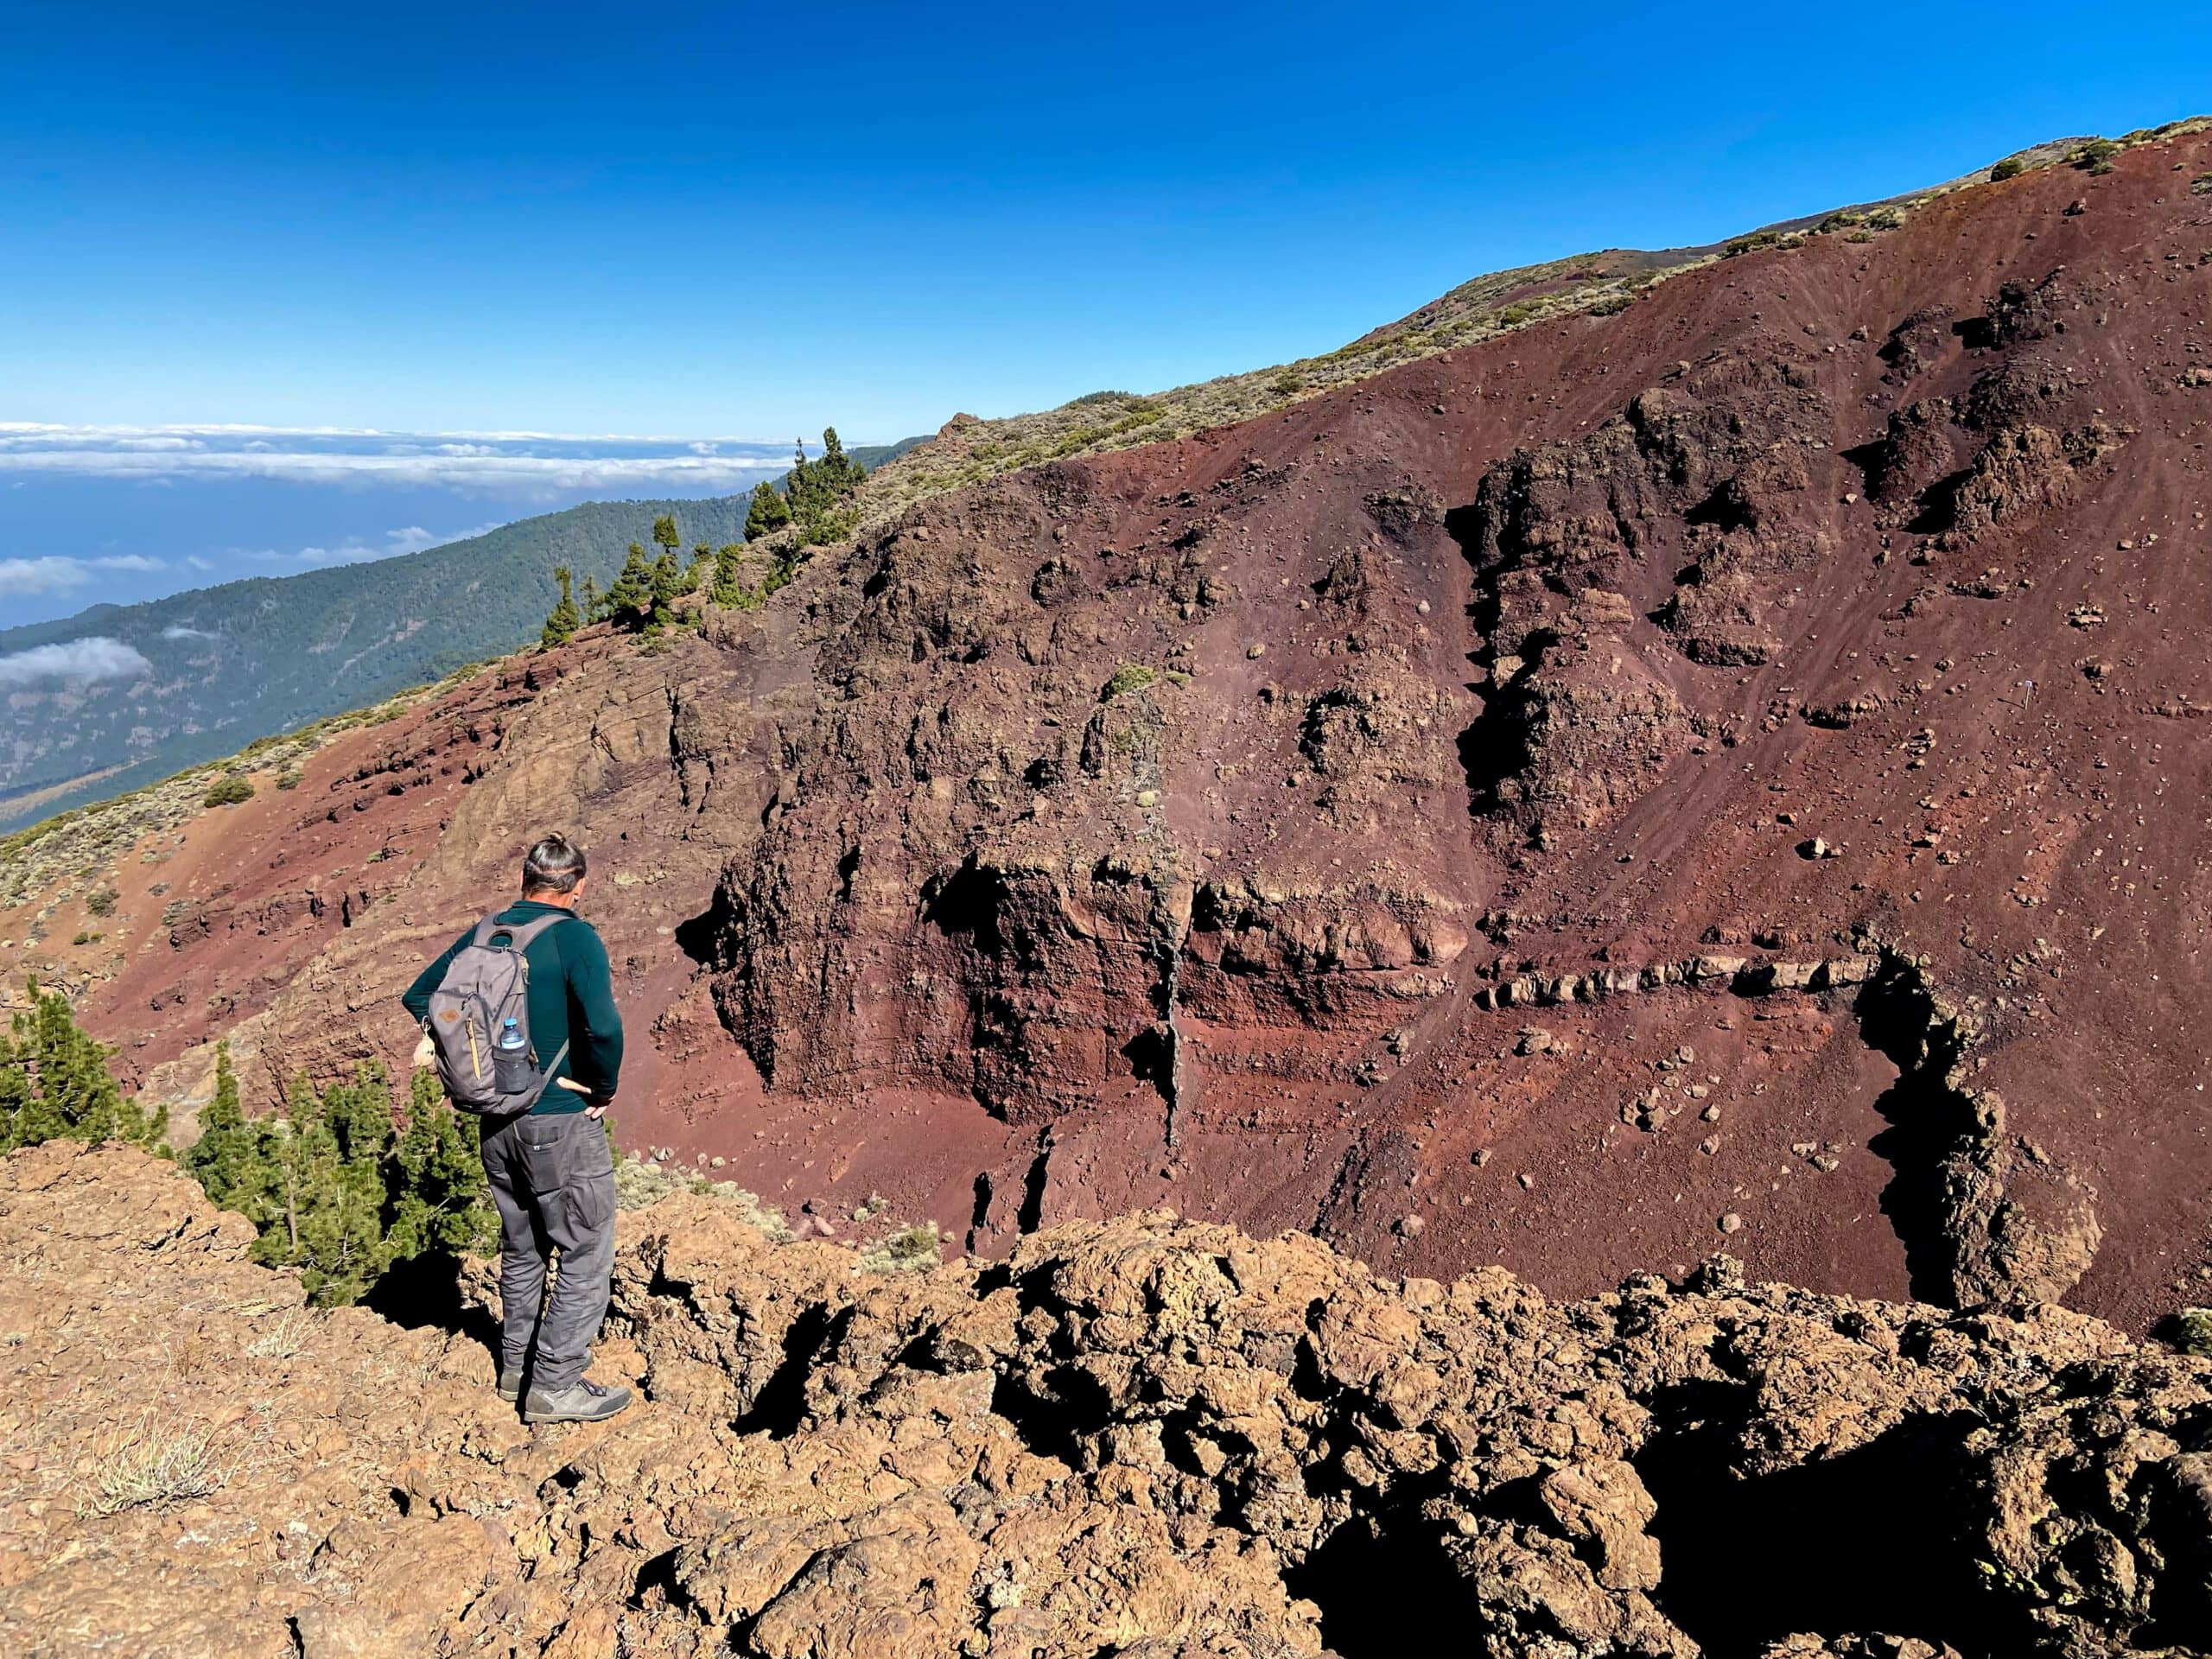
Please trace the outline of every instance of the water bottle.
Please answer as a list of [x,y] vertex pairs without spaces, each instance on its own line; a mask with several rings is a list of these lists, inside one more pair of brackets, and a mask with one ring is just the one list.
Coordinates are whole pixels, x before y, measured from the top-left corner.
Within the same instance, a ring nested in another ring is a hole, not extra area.
[[505,1020],[502,1031],[497,1040],[496,1046],[503,1055],[519,1055],[527,1046],[524,1038],[519,1030],[518,1020],[511,1017]]

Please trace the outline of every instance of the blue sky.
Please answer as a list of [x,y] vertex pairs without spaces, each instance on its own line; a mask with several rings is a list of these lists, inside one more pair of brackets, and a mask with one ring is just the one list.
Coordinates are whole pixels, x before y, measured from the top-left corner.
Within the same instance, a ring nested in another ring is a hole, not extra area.
[[[2196,6],[1697,7],[1416,5],[781,6],[389,3],[372,8],[0,0],[0,421],[143,426],[236,423],[444,435],[486,431],[785,440],[832,423],[853,442],[931,429],[956,410],[1007,414],[1107,386],[1146,390],[1328,349],[1479,271],[1601,245],[1704,242],[1774,219],[1944,179],[2044,137],[2149,125],[2212,105],[2212,35]],[[0,556],[161,556],[111,526],[69,533],[51,494],[35,534],[0,517]],[[514,516],[513,501],[455,499],[440,523],[285,527],[302,547]]]

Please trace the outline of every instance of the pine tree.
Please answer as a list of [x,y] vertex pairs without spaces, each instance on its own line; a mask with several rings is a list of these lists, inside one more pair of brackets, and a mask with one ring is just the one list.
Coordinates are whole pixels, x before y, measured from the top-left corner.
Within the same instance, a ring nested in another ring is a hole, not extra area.
[[572,594],[572,573],[568,566],[556,567],[553,574],[560,592],[560,598],[545,621],[541,636],[542,647],[550,650],[568,643],[582,623],[582,617]]
[[594,578],[588,573],[583,578],[581,589],[581,608],[583,618],[588,622],[599,622],[607,620],[602,609],[603,600]]
[[651,569],[650,607],[645,626],[646,632],[657,632],[674,620],[676,600],[685,591],[683,570],[673,549],[664,549]]
[[257,1262],[302,1268],[303,1285],[317,1305],[334,1306],[357,1301],[391,1264],[383,1222],[386,1198],[382,1169],[394,1132],[389,1096],[382,1071],[371,1064],[319,1096],[303,1077],[294,1081],[285,1113],[259,1121],[257,1141],[270,1179],[263,1230],[251,1253]]
[[227,1040],[218,1043],[213,1096],[200,1116],[200,1138],[182,1156],[183,1166],[200,1181],[211,1200],[221,1207],[248,1214],[264,1186],[256,1157],[256,1135],[243,1116],[239,1089]]
[[672,514],[661,514],[655,519],[652,531],[652,539],[666,555],[672,556],[682,544],[680,531]]
[[[39,1090],[51,1116],[64,1126],[59,1133],[93,1143],[116,1134],[122,1114],[119,1093],[107,1068],[107,1052],[77,1027],[67,999],[58,993],[41,993],[33,981],[29,987],[34,1003],[29,1024],[32,1063]],[[26,1033],[19,1026],[18,1041]]]
[[[31,1136],[37,1132],[34,1119],[37,1099],[26,1055],[17,1050],[7,1032],[0,1032],[0,1153],[35,1142]],[[41,1133],[36,1139],[49,1138]]]
[[865,477],[865,468],[845,454],[834,427],[824,429],[822,455],[810,462],[804,456],[803,445],[786,481],[791,513],[799,527],[800,546],[832,542],[849,534],[856,520],[856,512],[846,501]]
[[407,1260],[428,1253],[487,1253],[498,1245],[499,1226],[481,1163],[479,1120],[451,1109],[435,1071],[425,1069],[414,1074],[406,1126],[385,1158],[386,1241],[393,1260]]
[[641,543],[632,542],[625,564],[603,599],[607,618],[624,627],[634,630],[643,626],[652,607],[654,567],[649,563]]
[[[372,1287],[391,1262],[383,1226],[386,1197],[381,1164],[394,1135],[390,1102],[381,1075],[356,1081],[353,1098],[332,1114],[334,1155],[320,1158],[315,1170],[306,1236],[308,1256],[303,1283],[312,1297],[325,1306],[355,1302]],[[371,1109],[380,1109],[380,1128],[368,1122]]]
[[30,1145],[61,1136],[96,1143],[112,1137],[156,1151],[168,1123],[166,1106],[150,1118],[137,1101],[124,1097],[108,1067],[112,1051],[78,1027],[67,998],[59,992],[42,992],[33,978],[26,982],[29,1007],[15,1014],[0,1067],[0,1106],[6,1109],[7,1123],[0,1140],[11,1146]]
[[755,486],[744,528],[744,536],[748,542],[760,539],[791,523],[791,512],[785,496],[770,482],[765,480]]
[[254,1260],[268,1265],[287,1265],[302,1260],[302,1214],[307,1206],[315,1141],[327,1135],[320,1122],[321,1102],[303,1074],[292,1080],[284,1112],[267,1114],[254,1122],[254,1162],[264,1179],[257,1210],[245,1212],[263,1229],[251,1253]]
[[747,553],[742,543],[729,543],[720,549],[715,558],[714,573],[708,596],[715,605],[730,608],[750,608],[759,601],[746,581]]
[[699,593],[706,587],[715,567],[715,553],[709,546],[702,542],[693,547],[691,562],[684,572],[683,592],[688,594]]
[[[217,1046],[213,1096],[201,1112],[199,1140],[180,1160],[218,1205],[247,1217],[258,1230],[252,1258],[269,1265],[299,1267],[310,1297],[326,1306],[359,1300],[396,1262],[432,1252],[453,1255],[495,1248],[499,1227],[481,1165],[477,1122],[448,1106],[434,1071],[414,1079],[404,1135],[397,1130],[386,1077],[372,1063],[319,1094],[303,1076],[294,1079],[284,1109],[248,1120],[228,1042]],[[166,1109],[151,1116],[120,1092],[108,1068],[111,1052],[77,1027],[67,999],[29,983],[29,1001],[0,1033],[0,1151],[55,1138],[126,1139],[151,1148],[167,1129]]]
[[376,1164],[386,1150],[396,1131],[387,1080],[381,1066],[372,1061],[360,1064],[351,1081],[334,1084],[322,1096],[322,1113],[342,1159],[350,1163]]
[[382,1224],[384,1192],[377,1164],[338,1155],[332,1138],[326,1135],[313,1144],[306,1200],[302,1217],[300,1256],[303,1287],[318,1306],[340,1306],[358,1301],[381,1276],[390,1262]]

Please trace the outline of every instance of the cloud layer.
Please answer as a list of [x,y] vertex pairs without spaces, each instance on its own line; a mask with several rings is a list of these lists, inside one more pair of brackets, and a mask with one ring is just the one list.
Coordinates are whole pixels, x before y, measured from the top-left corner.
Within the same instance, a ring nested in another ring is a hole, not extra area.
[[499,527],[503,521],[496,519],[449,533],[433,532],[416,525],[387,531],[379,537],[355,537],[327,545],[308,545],[289,552],[271,549],[245,550],[248,556],[258,561],[290,567],[312,568],[377,560],[418,551],[480,536]]
[[789,465],[790,446],[750,441],[648,436],[581,436],[528,433],[416,433],[210,425],[149,428],[0,422],[0,475],[98,478],[166,485],[187,480],[260,479],[328,486],[439,487],[472,494],[528,499],[561,492],[734,493]]
[[0,594],[44,594],[67,591],[89,584],[99,572],[155,572],[167,568],[163,560],[140,555],[85,556],[49,556],[0,559]]
[[18,652],[0,654],[0,688],[20,688],[47,682],[87,682],[134,678],[153,673],[152,664],[139,652],[113,637],[95,636],[67,642],[41,645]]

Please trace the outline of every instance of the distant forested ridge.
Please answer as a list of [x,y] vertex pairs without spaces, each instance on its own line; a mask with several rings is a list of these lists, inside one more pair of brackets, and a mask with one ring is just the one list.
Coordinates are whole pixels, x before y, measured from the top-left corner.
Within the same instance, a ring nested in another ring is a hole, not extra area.
[[[0,830],[133,788],[184,768],[232,753],[252,741],[360,706],[535,641],[557,594],[556,566],[604,589],[659,515],[672,514],[686,546],[741,542],[751,496],[596,502],[513,523],[482,535],[409,555],[282,576],[245,579],[130,606],[99,605],[61,620],[0,631],[0,656],[82,640],[109,639],[146,659],[151,671],[92,682],[47,680],[13,684],[0,699]],[[853,448],[851,457],[872,468],[921,441]]]

